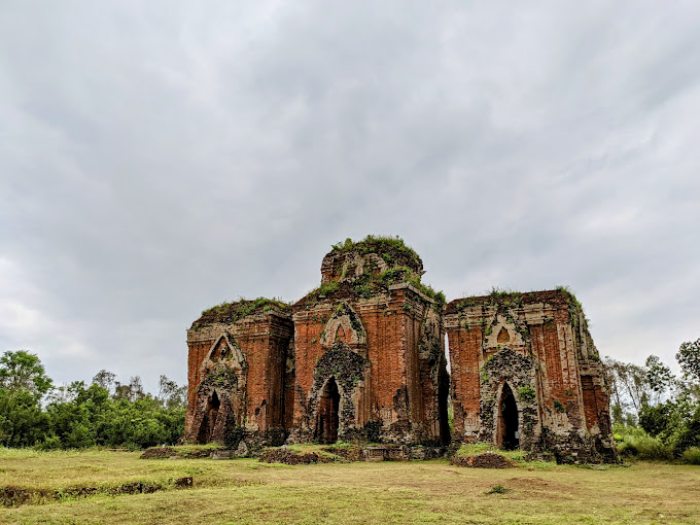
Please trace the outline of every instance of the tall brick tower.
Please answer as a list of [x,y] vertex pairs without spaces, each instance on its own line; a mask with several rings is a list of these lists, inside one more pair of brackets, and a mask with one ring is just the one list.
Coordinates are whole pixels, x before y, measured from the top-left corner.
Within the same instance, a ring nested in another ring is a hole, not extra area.
[[295,366],[294,409],[291,439],[297,441],[314,441],[328,442],[358,438],[374,441],[409,444],[429,443],[438,444],[448,441],[447,414],[448,380],[443,342],[442,312],[444,298],[420,282],[424,267],[420,257],[399,239],[369,237],[359,242],[348,241],[337,245],[324,257],[321,267],[321,286],[293,305]]

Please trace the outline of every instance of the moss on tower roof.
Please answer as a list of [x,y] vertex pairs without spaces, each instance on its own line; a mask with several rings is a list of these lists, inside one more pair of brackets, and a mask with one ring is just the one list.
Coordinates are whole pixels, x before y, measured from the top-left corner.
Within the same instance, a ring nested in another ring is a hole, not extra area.
[[223,303],[203,311],[200,317],[192,324],[191,329],[201,328],[213,324],[218,323],[229,324],[234,323],[248,316],[265,313],[274,312],[284,315],[291,315],[291,305],[278,299],[273,299],[262,297],[250,300],[248,299],[242,299],[232,302]]
[[580,302],[569,288],[564,286],[560,286],[553,290],[522,292],[493,288],[489,294],[456,299],[450,302],[447,306],[446,313],[449,314],[457,313],[467,308],[475,306],[502,304],[500,305],[520,306],[527,304],[542,302],[564,305],[568,306],[572,312],[577,311],[583,312],[583,308]]
[[397,236],[381,236],[369,235],[360,241],[354,241],[349,238],[332,246],[330,254],[335,254],[355,252],[363,255],[371,253],[374,253],[382,257],[389,266],[409,266],[422,272],[423,268],[423,263],[417,252],[407,245],[404,240]]
[[364,274],[354,280],[330,281],[325,283],[310,292],[296,303],[297,306],[314,304],[327,299],[350,298],[368,298],[381,294],[388,293],[391,285],[403,283],[409,284],[442,307],[445,302],[444,292],[434,290],[431,286],[422,283],[420,275],[410,268],[403,266],[394,266],[378,274]]

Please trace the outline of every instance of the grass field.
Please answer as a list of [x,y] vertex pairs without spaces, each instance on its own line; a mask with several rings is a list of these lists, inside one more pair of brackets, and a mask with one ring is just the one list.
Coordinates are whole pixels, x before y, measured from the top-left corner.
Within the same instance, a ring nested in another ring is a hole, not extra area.
[[565,524],[700,524],[700,468],[696,466],[644,463],[623,467],[582,467],[541,464],[501,470],[468,469],[449,465],[445,459],[422,462],[342,463],[291,466],[264,464],[252,459],[226,460],[139,460],[139,453],[100,451],[68,452],[42,452],[0,449],[0,486],[60,491],[72,487],[109,487],[132,482],[164,483],[178,477],[193,476],[194,488],[160,491],[152,494],[69,496],[59,501],[0,509],[0,523],[43,524],[358,524]]

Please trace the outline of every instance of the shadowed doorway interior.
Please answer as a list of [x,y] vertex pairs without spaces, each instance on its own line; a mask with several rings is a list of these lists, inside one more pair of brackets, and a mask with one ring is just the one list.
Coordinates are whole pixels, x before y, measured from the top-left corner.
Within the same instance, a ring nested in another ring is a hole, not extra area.
[[319,403],[316,426],[316,438],[318,442],[328,444],[337,442],[338,437],[339,415],[339,408],[340,396],[337,384],[335,378],[331,377],[328,381],[323,389]]
[[518,410],[514,395],[509,385],[505,383],[502,390],[501,397],[499,417],[498,440],[498,445],[506,450],[513,450],[519,448]]
[[198,438],[199,443],[207,443],[211,440],[217,421],[218,414],[220,406],[220,401],[216,392],[213,392],[207,401],[207,405],[204,417],[202,421]]

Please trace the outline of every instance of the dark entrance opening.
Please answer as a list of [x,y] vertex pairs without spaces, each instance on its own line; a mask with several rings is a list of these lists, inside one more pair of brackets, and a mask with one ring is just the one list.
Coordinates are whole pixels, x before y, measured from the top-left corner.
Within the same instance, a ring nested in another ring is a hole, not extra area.
[[514,395],[509,385],[506,382],[503,386],[501,397],[499,420],[499,444],[503,449],[512,450],[519,448],[518,410]]
[[216,392],[213,392],[211,396],[208,399],[198,438],[199,443],[207,443],[211,441],[215,426],[217,421],[218,413],[220,406],[220,401]]
[[323,388],[317,413],[316,430],[316,439],[321,443],[329,444],[336,442],[338,438],[340,394],[335,380],[332,376]]
[[445,366],[446,364],[445,360],[443,357],[440,367],[438,377],[439,382],[438,387],[438,411],[440,438],[440,442],[444,445],[449,443],[451,439],[450,432],[448,409],[449,389],[449,384],[450,378]]

